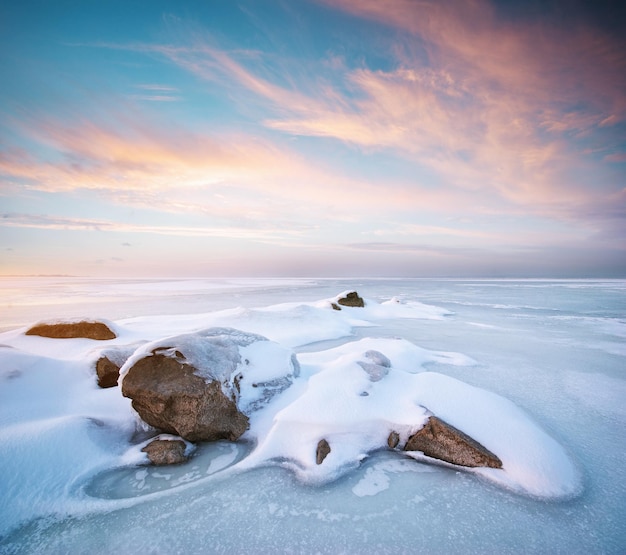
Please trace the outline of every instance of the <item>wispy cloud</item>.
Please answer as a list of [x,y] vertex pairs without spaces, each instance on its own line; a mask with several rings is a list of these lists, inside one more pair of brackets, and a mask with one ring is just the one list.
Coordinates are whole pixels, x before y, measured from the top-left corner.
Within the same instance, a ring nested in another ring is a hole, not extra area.
[[[0,226],[63,231],[89,231],[100,232],[131,233],[185,237],[205,237],[243,239],[265,242],[270,242],[284,237],[285,231],[270,228],[221,227],[151,225],[145,225],[94,219],[67,218],[44,215],[38,215],[18,213],[2,213],[0,217]],[[121,246],[132,246],[127,241]]]
[[[371,151],[387,151],[404,157],[439,176],[448,189],[448,199],[462,191],[495,195],[505,202],[551,217],[575,220],[589,204],[607,208],[620,185],[608,179],[600,188],[588,175],[602,173],[601,163],[622,160],[615,152],[617,128],[626,120],[626,56],[624,46],[584,25],[567,29],[525,21],[514,23],[502,21],[491,4],[485,1],[444,3],[401,0],[341,0],[328,5],[395,27],[402,32],[386,54],[392,56],[396,66],[387,70],[345,67],[341,60],[307,78],[286,60],[268,59],[258,52],[236,52],[217,47],[211,37],[195,32],[187,45],[130,45],[125,48],[159,54],[194,75],[229,89],[245,103],[256,102],[265,109],[264,125],[270,129],[294,135],[335,139]],[[273,79],[272,64],[280,64],[283,85]],[[597,148],[594,155],[585,154],[590,142]]]
[[139,84],[135,87],[141,90],[141,93],[137,93],[129,94],[128,97],[135,100],[154,102],[177,102],[183,100],[183,98],[180,94],[180,89],[171,86],[158,84]]

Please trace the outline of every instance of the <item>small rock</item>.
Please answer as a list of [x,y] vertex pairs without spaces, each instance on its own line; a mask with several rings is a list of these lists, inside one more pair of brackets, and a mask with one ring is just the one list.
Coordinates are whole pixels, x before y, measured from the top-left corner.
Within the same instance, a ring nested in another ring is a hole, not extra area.
[[368,375],[371,382],[377,382],[384,378],[389,372],[389,368],[372,363],[362,362],[364,361],[358,361],[358,363]]
[[371,362],[358,361],[358,363],[369,376],[370,381],[375,382],[379,381],[387,375],[391,366],[390,360],[383,354],[374,350],[370,350],[365,353],[365,355]]
[[341,311],[341,307],[337,305],[337,304],[333,302],[332,304],[331,302],[331,306],[334,310]]
[[116,345],[103,348],[99,348],[94,351],[94,355],[98,356],[95,365],[95,369],[98,379],[98,385],[102,388],[114,387],[118,385],[120,369],[128,359],[132,355],[142,342],[137,342],[132,344],[122,345]]
[[96,340],[109,340],[117,337],[115,333],[104,322],[92,321],[80,321],[76,322],[66,322],[44,323],[37,324],[25,332],[25,335],[32,335],[50,338],[59,338],[63,339],[70,338],[84,338]]
[[423,428],[409,438],[404,448],[405,451],[422,451],[424,455],[460,466],[502,468],[502,461],[482,445],[466,434],[436,417],[432,415]]
[[388,440],[387,442],[390,449],[392,449],[396,448],[399,442],[399,435],[397,432],[393,431],[389,434]]
[[346,293],[346,296],[337,300],[337,304],[349,307],[364,307],[365,305],[364,300],[360,297],[356,291]]
[[142,452],[146,452],[151,463],[158,466],[164,465],[179,464],[186,461],[188,458],[185,454],[186,446],[185,442],[181,440],[173,440],[155,439],[142,449]]
[[326,457],[331,451],[331,449],[326,439],[323,439],[318,442],[316,453],[316,464],[320,466]]
[[388,368],[392,367],[391,366],[391,362],[389,358],[381,352],[374,350],[368,350],[364,355],[371,360],[374,364]]
[[98,378],[98,387],[105,388],[114,387],[118,385],[119,373],[120,367],[112,361],[107,356],[102,356],[96,363],[96,371]]

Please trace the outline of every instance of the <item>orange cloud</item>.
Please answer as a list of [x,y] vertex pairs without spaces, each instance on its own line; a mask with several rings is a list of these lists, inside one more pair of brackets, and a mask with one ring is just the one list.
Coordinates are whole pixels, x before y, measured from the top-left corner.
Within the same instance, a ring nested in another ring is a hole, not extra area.
[[317,161],[309,160],[289,147],[239,133],[198,133],[172,124],[160,125],[142,111],[120,108],[107,110],[107,123],[82,118],[62,122],[39,114],[12,122],[14,127],[39,147],[29,151],[14,149],[0,153],[0,173],[4,176],[2,188],[27,188],[60,194],[83,190],[95,191],[118,204],[176,213],[193,213],[221,221],[239,220],[283,222],[289,229],[299,230],[327,222],[356,221],[399,208],[406,208],[407,199],[416,193],[399,185],[397,193],[380,202],[380,182],[357,180]]

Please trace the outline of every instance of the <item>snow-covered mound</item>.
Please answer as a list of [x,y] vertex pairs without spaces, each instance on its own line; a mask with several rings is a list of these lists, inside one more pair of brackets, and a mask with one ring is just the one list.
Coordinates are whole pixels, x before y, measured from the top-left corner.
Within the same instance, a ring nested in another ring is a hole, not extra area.
[[[515,491],[546,498],[573,496],[581,487],[580,475],[562,447],[536,425],[522,410],[503,398],[427,369],[429,363],[470,366],[475,362],[463,354],[425,350],[403,339],[368,339],[348,341],[356,326],[376,326],[379,321],[392,318],[442,319],[450,312],[418,303],[401,303],[396,299],[381,303],[365,298],[363,307],[332,307],[339,297],[310,303],[287,303],[259,309],[236,309],[198,315],[140,317],[113,323],[117,337],[104,343],[108,347],[139,345],[122,368],[121,380],[136,361],[160,348],[177,350],[201,372],[208,367],[227,369],[227,375],[212,375],[231,387],[235,376],[241,375],[237,402],[250,418],[249,428],[242,438],[249,442],[250,450],[229,472],[276,464],[289,468],[303,480],[313,483],[332,481],[356,466],[371,452],[386,447],[390,432],[398,433],[399,447],[392,452],[400,461],[425,460],[421,453],[400,451],[409,436],[421,428],[430,415],[436,415],[481,443],[503,461],[502,469],[475,468],[465,470]],[[136,415],[117,387],[102,389],[96,385],[93,339],[53,339],[25,335],[22,329],[0,334],[0,487],[4,507],[0,534],[26,520],[57,513],[74,514],[95,509],[87,488],[95,475],[147,461],[141,450],[151,432],[137,425]],[[201,338],[223,341],[225,336],[237,346],[232,357],[214,360]],[[299,354],[296,362],[290,349],[323,340],[346,338],[346,343],[333,349]],[[271,383],[289,376],[289,383],[270,399],[258,384]],[[322,439],[331,447],[327,457],[318,465],[316,449]],[[230,331],[205,331],[212,326],[229,326]],[[99,508],[118,501],[98,500]]]
[[[372,451],[386,447],[390,432],[399,434],[400,445],[404,445],[410,435],[422,427],[430,415],[436,415],[476,440],[502,460],[503,468],[463,468],[496,483],[521,493],[542,497],[565,497],[575,495],[580,489],[580,474],[562,447],[541,429],[521,410],[509,401],[499,396],[438,373],[424,371],[425,363],[441,361],[463,365],[473,362],[460,355],[426,351],[404,340],[368,338],[326,351],[299,355],[305,382],[297,391],[291,392],[290,402],[271,416],[263,415],[251,427],[261,444],[242,465],[255,465],[265,461],[275,461],[291,469],[304,480],[314,482],[334,479],[360,462]],[[323,438],[329,443],[331,450],[321,465],[316,463],[316,446]],[[420,460],[445,464],[413,451],[403,453]]]

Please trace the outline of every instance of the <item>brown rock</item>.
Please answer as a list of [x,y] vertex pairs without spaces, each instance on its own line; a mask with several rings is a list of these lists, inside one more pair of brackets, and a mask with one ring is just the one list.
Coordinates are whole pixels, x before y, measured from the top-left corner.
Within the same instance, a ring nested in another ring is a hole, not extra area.
[[158,466],[174,464],[178,464],[186,461],[188,457],[185,455],[186,445],[184,441],[180,440],[173,440],[155,439],[142,449],[142,452],[146,452],[151,463]]
[[128,359],[143,342],[132,343],[132,344],[108,346],[104,348],[97,348],[93,353],[98,357],[95,363],[95,369],[98,379],[98,385],[102,388],[114,387],[118,385],[120,369]]
[[317,465],[320,465],[331,451],[331,449],[326,439],[323,439],[318,442],[316,453],[316,461]]
[[26,335],[33,335],[50,338],[84,338],[96,340],[108,340],[116,338],[116,334],[103,322],[91,321],[43,323],[34,326],[25,332]]
[[214,440],[220,439],[237,440],[248,428],[248,418],[239,411],[234,401],[228,398],[223,392],[219,381],[207,381],[196,374],[196,367],[163,354],[155,354],[138,360],[127,372],[122,383],[122,395],[132,398],[132,406],[146,423],[152,426],[180,436],[189,441]]
[[341,307],[336,304],[337,303],[333,303],[335,302],[331,303],[331,307],[334,309],[332,310],[341,311]]
[[488,450],[482,445],[464,433],[436,417],[432,415],[423,428],[409,438],[404,448],[405,451],[421,451],[427,456],[457,465],[469,467],[481,467],[502,468],[502,463],[499,458]]
[[96,361],[96,371],[98,379],[98,383],[99,387],[104,388],[114,387],[118,385],[120,367],[112,361],[106,356],[103,356]]
[[338,304],[349,307],[364,307],[365,305],[364,300],[360,297],[356,291],[350,292],[345,296],[337,300]]
[[389,434],[388,439],[388,441],[387,441],[389,448],[393,449],[398,446],[399,440],[399,435],[397,432],[393,431]]

